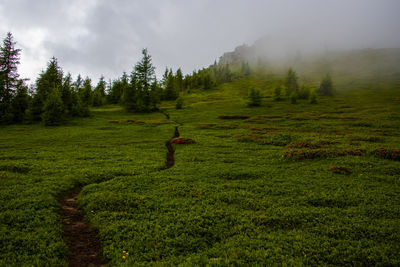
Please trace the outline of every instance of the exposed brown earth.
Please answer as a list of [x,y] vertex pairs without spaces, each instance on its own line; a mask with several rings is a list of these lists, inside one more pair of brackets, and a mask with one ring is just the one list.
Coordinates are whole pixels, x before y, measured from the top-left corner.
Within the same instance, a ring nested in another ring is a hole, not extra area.
[[91,267],[103,266],[102,249],[99,240],[98,241],[96,231],[92,230],[84,220],[85,212],[79,208],[76,199],[80,192],[80,190],[76,190],[62,196],[59,200],[60,206],[59,213],[62,219],[62,226],[64,234],[64,239],[69,248],[69,253],[68,262],[70,267],[90,266]]

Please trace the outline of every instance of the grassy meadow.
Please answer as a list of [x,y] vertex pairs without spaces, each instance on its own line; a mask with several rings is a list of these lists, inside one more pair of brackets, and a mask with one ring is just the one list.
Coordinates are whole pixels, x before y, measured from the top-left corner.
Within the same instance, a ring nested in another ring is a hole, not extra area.
[[[0,266],[62,266],[67,264],[68,249],[63,240],[57,199],[62,193],[84,186],[78,201],[87,214],[86,219],[98,232],[108,266],[268,265],[400,265],[400,169],[398,152],[389,149],[400,149],[400,83],[393,83],[383,87],[369,86],[346,88],[333,97],[319,97],[316,106],[300,99],[296,105],[287,100],[273,101],[273,91],[280,78],[273,75],[254,74],[248,78],[225,84],[211,91],[194,91],[184,96],[184,108],[176,111],[174,102],[164,102],[161,108],[170,114],[169,122],[162,113],[128,114],[117,105],[93,109],[91,118],[77,119],[64,126],[20,125],[2,126],[0,132]],[[165,142],[171,138],[178,122],[181,136],[193,138],[196,144],[175,144],[175,166],[164,171],[166,151]],[[262,107],[247,108],[245,99],[250,87],[260,89],[264,96]]]

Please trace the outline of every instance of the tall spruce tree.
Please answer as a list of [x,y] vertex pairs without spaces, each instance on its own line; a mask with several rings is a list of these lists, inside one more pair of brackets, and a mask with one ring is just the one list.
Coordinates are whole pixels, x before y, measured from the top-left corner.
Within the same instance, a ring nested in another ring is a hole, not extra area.
[[127,78],[125,72],[118,83],[123,93],[122,94],[122,103],[127,111],[132,112],[138,111],[143,108],[143,104],[140,99],[140,92],[138,91],[137,82],[137,78],[136,73],[137,72],[133,71],[130,78],[130,82],[128,84]]
[[93,95],[93,106],[100,106],[104,104],[105,102],[105,95],[106,83],[104,79],[104,76],[101,76],[99,81],[94,90]]
[[16,122],[23,122],[25,118],[25,113],[28,108],[30,98],[28,94],[28,89],[27,85],[25,85],[23,80],[19,80],[19,81],[17,85],[17,90],[15,95],[12,100],[11,106],[11,110],[13,117],[13,121]]
[[298,82],[298,77],[295,71],[291,68],[290,67],[286,75],[285,79],[286,95],[288,96],[292,94],[293,93],[297,94],[298,92],[299,87]]
[[19,55],[21,50],[16,48],[15,47],[16,43],[13,39],[12,33],[8,32],[6,37],[3,41],[3,45],[0,48],[0,122],[6,123],[11,122],[13,116],[11,112],[11,107],[13,98],[16,93],[19,81],[19,76],[17,68],[20,60]]
[[83,84],[83,87],[80,92],[80,95],[83,105],[87,107],[91,106],[93,103],[93,94],[92,90],[91,79],[88,77],[87,76]]
[[320,86],[317,91],[318,94],[326,96],[331,96],[334,94],[333,87],[333,83],[330,75],[328,72],[323,78],[320,84]]
[[153,95],[153,91],[158,86],[154,86],[154,81],[156,81],[155,72],[155,68],[152,64],[151,60],[151,56],[148,54],[147,49],[143,49],[142,52],[143,57],[135,66],[131,76],[131,83],[129,87],[124,88],[123,95],[123,104],[126,110],[136,112],[149,112],[157,109],[156,106],[156,98],[152,97]]
[[179,92],[182,92],[184,88],[183,87],[183,77],[181,69],[179,68],[176,72],[175,78],[176,80],[176,86]]
[[61,89],[61,97],[63,104],[63,108],[65,112],[66,113],[70,113],[73,105],[72,94],[72,81],[71,74],[69,73],[64,77],[63,82]]
[[168,74],[164,90],[164,99],[167,100],[176,100],[179,94],[176,84],[176,80],[173,74],[173,73],[171,69]]
[[76,80],[73,84],[73,87],[76,92],[80,92],[83,86],[83,84],[84,80],[82,78],[80,74],[79,73]]
[[36,81],[36,93],[33,100],[33,104],[31,112],[34,120],[41,120],[41,115],[44,110],[44,104],[46,103],[48,95],[54,90],[62,91],[63,81],[63,73],[61,69],[58,64],[57,60],[54,56],[49,62],[46,71],[42,72],[39,77]]
[[143,49],[142,52],[143,57],[142,57],[141,61],[138,62],[135,67],[135,70],[137,78],[137,85],[140,91],[149,91],[152,83],[154,81],[155,77],[155,68],[152,64],[151,60],[151,56],[148,54],[147,49]]
[[59,125],[63,122],[64,116],[63,103],[61,98],[61,94],[58,88],[52,88],[48,94],[48,95],[44,104],[42,119],[43,123],[47,126],[54,126]]

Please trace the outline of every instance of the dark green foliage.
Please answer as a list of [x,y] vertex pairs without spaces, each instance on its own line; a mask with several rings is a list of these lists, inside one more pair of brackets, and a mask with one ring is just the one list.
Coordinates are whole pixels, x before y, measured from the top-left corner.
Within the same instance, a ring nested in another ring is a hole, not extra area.
[[143,57],[142,58],[135,66],[135,67],[134,71],[137,79],[137,83],[136,85],[140,91],[149,91],[151,86],[151,85],[155,79],[155,71],[154,73],[155,68],[152,64],[151,60],[151,56],[148,54],[147,49],[143,49],[142,52]]
[[[57,59],[54,56],[49,62],[46,71],[42,72],[39,77],[36,81],[36,94],[34,95],[31,110],[33,120],[37,121],[45,117],[41,115],[44,111],[44,106],[47,101],[48,96],[55,90],[59,92],[63,90],[63,74],[61,69],[58,65]],[[63,104],[61,101],[61,108],[63,111]]]
[[104,76],[101,76],[99,81],[94,90],[93,95],[93,106],[100,106],[105,104],[105,95],[106,83],[104,79]]
[[214,84],[213,83],[212,77],[211,77],[210,73],[206,72],[203,75],[202,80],[203,78],[202,84],[203,82],[203,89],[208,90],[208,89],[212,89]]
[[12,33],[8,32],[6,37],[3,41],[3,45],[0,46],[0,123],[11,123],[14,117],[12,113],[13,109],[12,105],[13,99],[17,91],[18,86],[20,82],[19,76],[17,68],[19,63],[19,59],[20,49],[15,48],[16,43],[13,39]]
[[334,94],[333,87],[333,83],[331,77],[328,72],[322,80],[320,84],[320,86],[317,91],[318,94],[325,96],[331,96]]
[[143,49],[142,52],[143,57],[135,66],[133,71],[131,75],[131,79],[130,84],[127,84],[125,76],[121,79],[121,87],[123,88],[122,103],[126,110],[130,112],[149,112],[157,110],[157,105],[159,102],[160,97],[159,96],[160,91],[157,84],[155,75],[154,68],[151,61],[151,56],[148,54],[147,49]]
[[158,110],[157,105],[161,103],[162,95],[162,89],[156,79],[155,79],[152,84],[151,86],[150,97],[150,101],[153,110]]
[[274,91],[274,100],[276,101],[280,101],[282,100],[281,91],[282,93],[281,87],[276,87]]
[[[59,125],[64,122],[69,116],[85,117],[89,115],[89,107],[92,103],[93,99],[91,82],[89,78],[86,78],[84,82],[79,74],[76,81],[72,83],[72,75],[68,74],[63,78],[63,71],[58,65],[57,59],[53,57],[49,62],[46,71],[42,72],[36,82],[36,93],[33,97],[29,110],[29,115],[33,121],[37,121],[42,120],[45,125]],[[48,101],[48,98],[51,93],[52,99]],[[56,107],[54,106],[60,103],[60,107]]]
[[303,85],[299,91],[298,92],[298,99],[309,99],[310,94],[311,90],[311,88],[309,86]]
[[218,85],[232,81],[232,74],[231,72],[228,64],[220,64],[214,63],[214,65],[211,65],[209,68],[212,73],[215,80],[215,83]]
[[80,74],[79,73],[76,80],[73,84],[73,87],[76,92],[80,92],[83,86],[83,84],[84,80],[82,78]]
[[23,80],[22,82],[21,80],[17,86],[17,90],[16,94],[12,100],[11,106],[11,110],[13,115],[13,121],[16,122],[23,122],[25,118],[25,113],[28,108],[30,99],[27,92],[27,86],[23,84]]
[[48,96],[54,89],[61,90],[63,83],[63,74],[61,69],[58,64],[57,60],[54,56],[49,62],[46,71],[41,73],[39,77],[36,82],[36,94],[40,99],[42,107],[46,101]]
[[172,71],[171,69],[168,73],[168,74],[165,81],[164,98],[166,100],[175,100],[179,96],[179,92],[177,87],[177,83]]
[[290,67],[286,75],[285,79],[286,95],[289,96],[294,92],[297,93],[299,88],[298,83],[298,77],[295,71],[291,68]]
[[296,92],[292,92],[290,96],[291,105],[292,104],[297,104],[297,102],[298,96]]
[[70,114],[74,103],[73,104],[72,93],[72,78],[70,73],[69,73],[64,77],[63,82],[61,89],[61,98],[63,105],[64,112],[67,114]]
[[261,106],[261,104],[262,96],[260,91],[256,89],[252,88],[251,89],[248,98],[248,106],[251,107]]
[[109,96],[108,94],[109,103],[113,104],[117,104],[121,103],[123,94],[125,90],[127,90],[129,85],[128,80],[126,73],[123,73],[122,77],[120,79],[113,81],[110,91]]
[[200,89],[207,90],[215,88],[216,85],[223,83],[231,79],[229,68],[228,69],[227,65],[223,66],[213,65],[208,68],[193,72],[192,75],[186,75],[183,82],[184,86],[187,90],[194,89]]
[[84,104],[81,99],[78,92],[73,91],[71,95],[72,103],[73,103],[71,109],[70,113],[72,116],[79,117],[88,117],[90,114],[89,106],[85,105]]
[[245,76],[247,76],[251,74],[251,70],[248,62],[242,62],[241,69],[241,73]]
[[309,99],[310,104],[316,104],[318,103],[317,99],[317,95],[314,89],[310,94]]
[[183,102],[184,104],[183,97],[182,98],[181,96],[177,98],[176,103],[176,109],[182,109],[183,107]]
[[87,77],[84,81],[83,86],[79,93],[80,93],[80,97],[84,106],[91,106],[93,103],[93,94],[91,82],[91,79]]
[[32,98],[31,104],[29,106],[30,119],[35,122],[40,121],[41,119],[41,115],[43,111],[43,103],[39,95],[35,94],[34,94]]
[[44,111],[42,115],[42,120],[45,126],[54,126],[62,124],[64,117],[63,103],[61,98],[61,94],[57,88],[53,88],[48,94],[44,105]]
[[183,91],[184,90],[183,83],[183,77],[181,69],[180,68],[176,71],[175,78],[176,82],[176,86],[179,92]]

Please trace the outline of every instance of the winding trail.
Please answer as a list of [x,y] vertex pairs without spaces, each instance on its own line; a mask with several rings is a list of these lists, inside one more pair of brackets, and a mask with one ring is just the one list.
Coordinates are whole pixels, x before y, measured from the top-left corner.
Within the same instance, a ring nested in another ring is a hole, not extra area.
[[62,227],[64,234],[64,239],[69,248],[69,253],[68,262],[70,267],[90,266],[91,267],[104,266],[102,256],[103,254],[100,242],[97,238],[97,232],[91,229],[84,220],[85,212],[79,208],[76,199],[82,189],[77,189],[62,196],[58,200],[60,207],[59,213],[62,219]]
[[175,129],[174,134],[171,139],[166,142],[167,152],[166,158],[165,169],[168,169],[174,166],[175,160],[174,158],[175,150],[171,142],[173,138],[176,138],[180,136],[178,126],[175,126]]
[[[58,199],[60,205],[59,214],[62,220],[62,225],[64,241],[68,245],[69,249],[68,265],[71,267],[94,267],[105,266],[103,263],[103,252],[100,242],[97,237],[97,232],[90,228],[88,224],[84,220],[85,212],[79,208],[76,200],[82,189],[80,188],[60,196]],[[172,139],[180,136],[178,126],[175,126],[174,135],[166,142],[167,152],[165,165],[164,169],[168,169],[174,166],[175,161],[174,156],[175,150],[172,144]],[[163,114],[170,120],[169,114],[164,111],[159,111]],[[176,124],[182,125],[181,123],[175,122]]]

